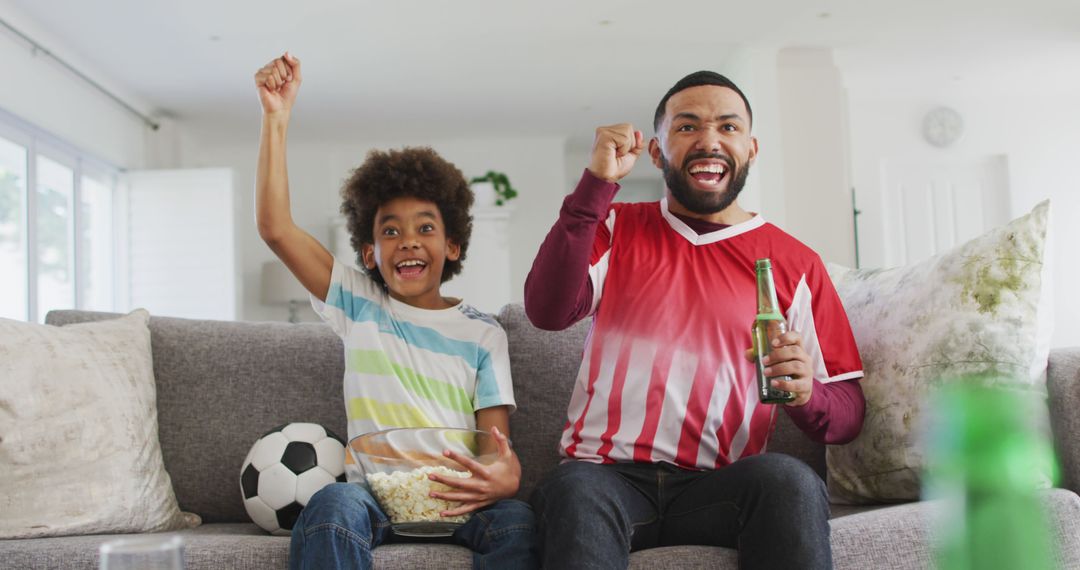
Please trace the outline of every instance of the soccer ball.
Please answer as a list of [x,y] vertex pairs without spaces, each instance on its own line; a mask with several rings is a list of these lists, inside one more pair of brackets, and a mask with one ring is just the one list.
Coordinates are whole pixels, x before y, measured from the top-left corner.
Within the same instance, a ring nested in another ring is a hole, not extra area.
[[336,481],[345,482],[344,463],[345,457],[344,440],[321,425],[310,423],[291,423],[274,428],[259,438],[253,445],[241,467],[240,486],[246,510],[252,521],[274,535],[288,535],[303,508],[319,489]]

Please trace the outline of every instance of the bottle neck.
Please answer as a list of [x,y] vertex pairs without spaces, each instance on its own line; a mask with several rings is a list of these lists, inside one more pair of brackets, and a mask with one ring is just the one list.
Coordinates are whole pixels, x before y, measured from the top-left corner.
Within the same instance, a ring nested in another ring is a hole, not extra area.
[[782,319],[779,309],[771,268],[757,269],[757,319],[761,320]]

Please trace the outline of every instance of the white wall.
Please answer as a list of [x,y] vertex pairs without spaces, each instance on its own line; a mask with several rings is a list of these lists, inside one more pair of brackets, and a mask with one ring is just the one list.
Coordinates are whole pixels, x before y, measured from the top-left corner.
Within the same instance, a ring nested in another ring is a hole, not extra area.
[[840,73],[833,62],[831,49],[786,49],[779,52],[777,61],[779,102],[782,131],[785,208],[787,212],[784,229],[819,253],[824,260],[851,266],[854,262],[854,232],[847,155],[847,103]]
[[[143,166],[145,145],[153,136],[140,119],[48,57],[41,54],[33,54],[29,45],[6,30],[0,30],[0,75],[3,79],[0,91],[0,107],[45,130],[90,154],[123,168],[139,168]],[[62,40],[35,25],[8,1],[0,1],[0,9],[6,21],[135,107],[141,109],[149,108],[135,96],[97,71],[93,65],[65,46]]]
[[771,48],[747,48],[734,53],[718,71],[736,83],[749,100],[753,113],[752,133],[757,138],[759,146],[758,154],[745,187],[738,199],[740,206],[747,210],[761,213],[766,220],[786,230],[790,229],[787,223],[788,209],[785,194],[785,148],[782,136],[783,116],[781,110],[779,87],[778,50]]
[[[1076,245],[1080,243],[1080,227],[1072,220],[1080,211],[1080,172],[1075,165],[1080,152],[1080,108],[1075,106],[1080,94],[1043,94],[1034,88],[1024,94],[936,92],[928,86],[920,92],[908,92],[891,95],[870,89],[851,89],[850,100],[853,180],[858,192],[859,207],[864,213],[860,218],[860,256],[865,267],[880,266],[887,258],[883,242],[873,239],[874,229],[882,225],[880,164],[886,158],[933,161],[1003,154],[1008,158],[1011,219],[1022,215],[1043,199],[1051,199],[1051,239],[1055,242],[1053,255],[1055,332],[1053,346],[1080,346],[1080,330],[1074,325],[1080,313],[1080,300],[1074,293],[1080,289],[1080,264],[1076,263]],[[922,140],[920,132],[922,118],[926,111],[939,105],[948,105],[958,110],[965,119],[965,132],[962,139],[949,149],[937,149]]]
[[[491,169],[505,172],[519,193],[510,221],[510,283],[513,300],[522,300],[525,278],[541,241],[555,220],[564,194],[564,140],[560,138],[503,138],[430,140],[416,134],[410,141],[314,142],[295,136],[302,128],[302,116],[294,115],[288,158],[293,215],[298,224],[329,247],[330,243],[329,220],[339,212],[341,186],[352,170],[361,164],[369,151],[411,145],[429,145],[462,170],[466,177],[479,175]],[[257,235],[254,218],[253,197],[258,138],[254,129],[248,141],[221,143],[222,137],[209,131],[195,132],[182,150],[184,168],[227,166],[234,169],[237,195],[236,212],[238,255],[243,286],[240,318],[247,320],[283,320],[287,313],[286,308],[263,305],[258,301],[261,263],[274,259],[273,255]],[[305,320],[314,320],[314,314],[306,307],[300,317]],[[252,119],[258,125],[257,112]]]

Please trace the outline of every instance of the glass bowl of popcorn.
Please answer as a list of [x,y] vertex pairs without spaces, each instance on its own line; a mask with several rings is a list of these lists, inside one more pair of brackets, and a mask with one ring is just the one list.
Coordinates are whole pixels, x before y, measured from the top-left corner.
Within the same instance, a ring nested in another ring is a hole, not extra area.
[[444,450],[451,450],[485,465],[494,462],[498,456],[496,440],[491,434],[481,431],[452,428],[397,428],[360,435],[349,441],[349,450],[363,477],[362,483],[367,487],[389,519],[394,533],[405,536],[449,536],[469,519],[470,514],[445,517],[439,513],[459,507],[460,503],[431,497],[429,493],[453,491],[451,487],[430,479],[428,475],[435,473],[450,477],[470,477],[471,473],[461,464],[444,455]]

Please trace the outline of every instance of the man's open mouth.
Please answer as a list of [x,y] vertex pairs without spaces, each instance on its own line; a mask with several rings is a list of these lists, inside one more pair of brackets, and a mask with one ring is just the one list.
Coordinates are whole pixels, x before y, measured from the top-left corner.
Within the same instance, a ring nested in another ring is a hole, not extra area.
[[718,186],[723,180],[729,172],[729,168],[727,164],[721,161],[715,160],[700,160],[692,163],[687,170],[691,178],[703,186],[710,187]]

